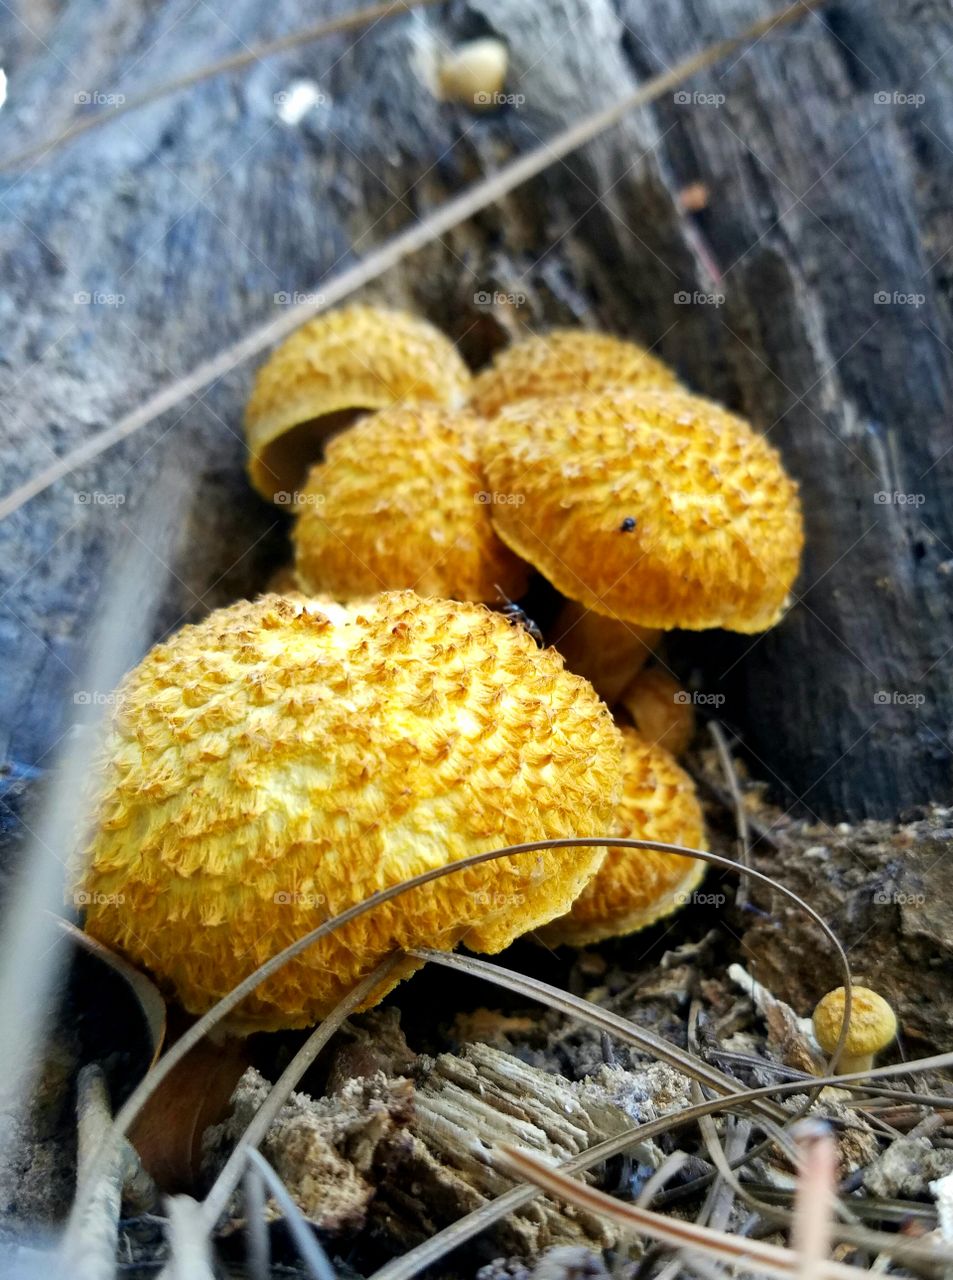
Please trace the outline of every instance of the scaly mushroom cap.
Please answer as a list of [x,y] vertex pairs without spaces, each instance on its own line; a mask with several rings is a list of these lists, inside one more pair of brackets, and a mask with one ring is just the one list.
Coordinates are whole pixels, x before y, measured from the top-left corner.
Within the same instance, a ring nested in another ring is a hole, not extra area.
[[[98,808],[84,873],[76,877],[89,902],[85,928],[161,978],[190,1012],[199,1014],[272,955],[337,912],[419,872],[515,842],[605,832],[621,790],[621,739],[606,709],[585,681],[566,672],[554,650],[540,651],[526,632],[480,605],[426,599],[401,591],[347,607],[268,597],[223,608],[154,648],[124,682],[100,770]],[[460,940],[481,951],[498,952],[520,934],[565,912],[604,858],[603,850],[584,848],[526,854],[467,869],[397,898],[321,940],[266,981],[240,1008],[236,1026],[259,1029],[306,1026],[326,1015],[345,992],[395,948],[423,945],[451,950]],[[417,965],[410,961],[367,1002],[373,1004]]]
[[520,496],[491,510],[500,537],[566,595],[604,614],[663,629],[724,627],[746,633],[762,631],[778,620],[798,570],[803,534],[797,487],[784,471],[778,453],[742,419],[703,398],[673,390],[648,390],[525,402],[504,411],[489,423],[481,446],[489,490]]
[[[545,944],[582,946],[640,930],[684,905],[705,874],[706,864],[698,859],[654,851],[610,848],[602,865],[567,914],[538,932]],[[612,835],[670,843],[705,850],[706,846],[702,811],[692,779],[666,750],[644,741],[634,730],[623,726],[623,793],[614,818]]]
[[329,435],[352,422],[361,413],[401,403],[463,404],[471,386],[470,374],[451,341],[428,322],[407,313],[365,305],[356,305],[319,315],[292,334],[259,369],[245,412],[245,428],[249,451],[249,475],[255,487],[264,497],[288,503],[312,463],[321,456],[322,444]]
[[[851,1014],[840,1069],[846,1071],[845,1060],[867,1058],[887,1047],[895,1038],[897,1030],[896,1015],[887,1001],[875,991],[866,987],[853,985],[852,989]],[[825,1053],[832,1053],[839,1038],[846,1008],[845,989],[839,986],[823,997],[816,1007],[813,1016],[813,1026],[818,1043]]]
[[677,757],[687,748],[695,733],[695,713],[691,694],[663,667],[656,665],[641,670],[621,695],[619,703],[631,718],[637,730],[647,741],[663,747]]
[[474,378],[470,404],[476,412],[488,417],[493,416],[502,409],[523,400],[638,387],[674,387],[678,385],[675,374],[667,365],[636,344],[604,333],[569,329],[555,329],[545,334],[532,336],[502,350],[488,367]]
[[491,520],[485,481],[477,457],[477,435],[485,424],[474,416],[423,406],[388,409],[368,417],[328,443],[325,461],[312,467],[300,498],[299,515],[293,534],[298,575],[306,591],[324,591],[344,600],[386,589],[412,588],[420,594],[479,601],[500,601],[500,594],[516,599],[526,591],[529,569],[496,535]]

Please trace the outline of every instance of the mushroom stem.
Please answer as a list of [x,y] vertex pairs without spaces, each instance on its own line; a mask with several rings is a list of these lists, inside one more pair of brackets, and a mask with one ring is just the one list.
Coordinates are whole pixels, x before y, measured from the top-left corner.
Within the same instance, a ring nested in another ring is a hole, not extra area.
[[845,1053],[841,1055],[834,1074],[843,1075],[865,1071],[872,1069],[875,1055],[873,1053],[852,1055]]
[[696,725],[692,695],[662,666],[652,665],[641,670],[619,696],[619,703],[644,739],[664,747],[676,756],[681,755],[694,737]]
[[659,630],[596,613],[579,602],[567,600],[552,626],[549,637],[570,670],[587,678],[608,706],[612,706],[648,659],[661,634]]

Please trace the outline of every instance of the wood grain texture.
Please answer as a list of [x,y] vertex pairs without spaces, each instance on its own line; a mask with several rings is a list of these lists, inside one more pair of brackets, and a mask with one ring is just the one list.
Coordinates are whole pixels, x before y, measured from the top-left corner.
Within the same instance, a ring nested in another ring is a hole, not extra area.
[[[724,694],[723,719],[743,730],[754,770],[810,812],[827,819],[888,814],[950,793],[953,695],[953,329],[950,312],[953,140],[953,24],[940,3],[848,0],[757,46],[626,122],[389,275],[373,295],[418,309],[449,330],[474,362],[511,334],[553,321],[600,325],[644,340],[692,385],[750,416],[777,443],[804,490],[809,542],[797,599],[785,623],[761,640],[709,634],[682,638],[673,651],[683,672],[699,667],[707,690]],[[131,115],[15,172],[1,173],[0,422],[4,492],[275,311],[276,295],[304,291],[481,174],[654,73],[769,11],[763,0],[475,0],[381,23],[361,37],[340,36],[207,84]],[[189,492],[179,538],[153,549],[165,585],[155,633],[262,585],[286,546],[285,520],[256,498],[244,479],[239,423],[252,369],[246,366],[44,494],[0,527],[0,753],[18,771],[41,764],[71,718],[85,634],[158,473],[172,466]],[[12,87],[0,128],[0,155],[45,138],[87,108],[74,95],[134,92],[303,21],[297,3],[69,0],[43,9],[31,35],[8,8],[0,18]],[[525,99],[482,116],[435,101],[420,73],[444,43],[495,31],[511,46],[510,90]],[[273,96],[304,75],[329,96],[295,127],[279,121]],[[709,192],[704,210],[684,213],[677,193],[694,182]],[[307,18],[346,11],[352,0],[321,0]],[[75,302],[82,293],[122,296],[122,304]]]

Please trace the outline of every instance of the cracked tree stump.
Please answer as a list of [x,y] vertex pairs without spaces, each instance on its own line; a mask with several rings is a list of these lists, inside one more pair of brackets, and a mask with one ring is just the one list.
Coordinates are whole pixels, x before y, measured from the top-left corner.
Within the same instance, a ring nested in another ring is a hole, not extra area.
[[[789,799],[824,819],[888,816],[949,794],[953,705],[953,414],[953,330],[950,307],[953,63],[948,9],[936,2],[845,0],[738,55],[613,130],[385,277],[374,296],[418,309],[446,328],[475,363],[507,337],[550,322],[602,325],[650,343],[695,388],[750,416],[778,444],[804,492],[808,543],[796,600],[784,624],[760,640],[715,634],[684,638],[677,659],[725,697],[723,717],[742,731],[755,769]],[[380,23],[361,36],[334,37],[178,94],[3,175],[1,414],[4,492],[275,312],[276,295],[304,291],[472,181],[647,77],[769,12],[766,0],[471,0]],[[25,775],[42,766],[73,714],[70,698],[111,559],[135,534],[141,508],[162,466],[172,465],[189,491],[178,544],[156,548],[156,574],[170,570],[155,633],[256,589],[285,553],[285,519],[254,497],[243,475],[239,422],[252,371],[247,365],[44,493],[0,527],[0,646],[5,670],[0,707],[3,767]],[[0,126],[5,153],[45,138],[86,110],[76,94],[132,93],[303,21],[296,0],[186,6],[174,0],[67,0],[36,8],[28,31],[9,7],[0,16],[11,92]],[[443,45],[489,31],[510,45],[509,89],[523,100],[481,117],[433,98],[421,70]],[[316,80],[327,98],[294,127],[278,120],[274,95],[300,76]],[[320,0],[308,20],[350,9],[354,0]]]

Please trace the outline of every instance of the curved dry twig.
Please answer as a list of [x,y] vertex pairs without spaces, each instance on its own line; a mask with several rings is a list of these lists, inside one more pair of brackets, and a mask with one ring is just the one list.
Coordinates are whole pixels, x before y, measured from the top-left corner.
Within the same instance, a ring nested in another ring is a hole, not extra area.
[[[608,1218],[672,1247],[700,1252],[717,1261],[783,1280],[799,1275],[799,1257],[792,1250],[746,1237],[718,1231],[617,1200],[603,1192],[570,1178],[536,1158],[511,1146],[501,1148],[501,1167],[524,1177],[549,1195],[604,1218]],[[817,1259],[815,1274],[818,1280],[857,1280],[858,1269],[823,1259]]]

